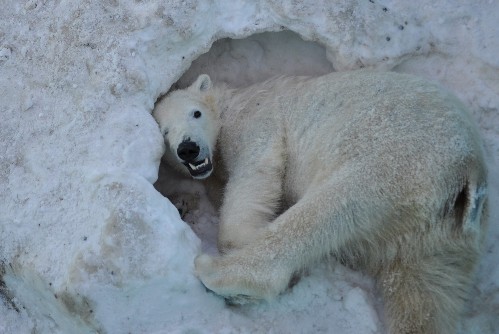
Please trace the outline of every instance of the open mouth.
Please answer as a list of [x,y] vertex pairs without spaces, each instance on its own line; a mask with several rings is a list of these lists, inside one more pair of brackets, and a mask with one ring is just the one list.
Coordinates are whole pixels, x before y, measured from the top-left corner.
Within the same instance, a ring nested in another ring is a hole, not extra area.
[[209,176],[213,168],[213,167],[210,157],[209,159],[208,157],[203,160],[195,162],[186,162],[184,161],[183,163],[187,168],[192,177],[199,178],[203,178]]

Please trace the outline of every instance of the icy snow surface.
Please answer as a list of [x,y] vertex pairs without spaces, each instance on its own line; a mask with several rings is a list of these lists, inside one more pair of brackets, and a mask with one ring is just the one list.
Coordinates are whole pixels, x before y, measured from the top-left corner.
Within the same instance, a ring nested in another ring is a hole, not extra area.
[[[257,332],[280,333],[385,333],[381,305],[370,278],[328,262],[317,265],[290,291],[271,302],[242,307],[227,306],[221,299],[206,291],[193,275],[193,259],[202,249],[215,253],[217,218],[200,185],[171,175],[161,164],[160,180],[155,184],[164,143],[150,113],[157,98],[177,82],[180,87],[204,71],[218,81],[241,87],[276,74],[316,75],[365,67],[413,73],[437,81],[455,93],[470,107],[483,133],[490,159],[490,233],[460,333],[499,333],[499,205],[499,175],[497,169],[499,153],[499,4],[496,0],[416,1],[388,0],[287,1],[197,0],[104,0],[100,1],[32,0],[24,1],[1,1],[0,11],[0,333],[238,333]],[[174,207],[156,188],[183,209],[185,224]]]

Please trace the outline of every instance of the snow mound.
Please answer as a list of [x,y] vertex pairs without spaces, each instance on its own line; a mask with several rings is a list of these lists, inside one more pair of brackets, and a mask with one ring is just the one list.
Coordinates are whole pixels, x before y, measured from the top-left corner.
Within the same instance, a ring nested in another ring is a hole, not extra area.
[[[154,188],[164,147],[158,128],[150,113],[158,97],[167,92],[174,83],[185,85],[203,71],[218,81],[241,87],[276,74],[316,75],[365,67],[414,73],[439,82],[460,97],[470,107],[482,131],[490,157],[490,203],[496,203],[499,197],[497,168],[499,152],[499,54],[498,28],[499,7],[493,0],[438,2],[426,0],[412,3],[398,0],[279,1],[186,0],[60,1],[29,0],[4,2],[0,14],[0,107],[2,123],[0,129],[0,329],[0,333],[168,333],[299,332],[384,333],[381,307],[369,278],[340,266],[318,265],[290,291],[274,301],[235,309],[204,289],[193,274],[193,258],[202,250],[215,252],[217,216],[199,185],[162,172]],[[499,228],[491,222],[499,220],[499,208],[492,204],[490,233],[469,309],[463,323],[462,333],[493,333],[499,331],[499,264]],[[196,204],[183,213],[185,224],[177,208],[157,191],[168,195],[189,194]]]

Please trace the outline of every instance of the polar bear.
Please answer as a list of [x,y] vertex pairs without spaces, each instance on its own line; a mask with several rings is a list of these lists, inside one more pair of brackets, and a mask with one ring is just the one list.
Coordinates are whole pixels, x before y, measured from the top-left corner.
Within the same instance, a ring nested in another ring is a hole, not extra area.
[[200,255],[195,261],[196,274],[207,288],[224,297],[240,303],[274,297],[285,290],[294,274],[330,255],[345,264],[374,276],[384,302],[389,333],[454,334],[470,286],[485,230],[487,217],[487,185],[482,142],[471,116],[457,99],[437,86],[409,75],[361,70],[327,75],[317,78],[295,77],[277,78],[242,89],[213,86],[209,76],[201,75],[188,89],[174,91],[158,102],[153,113],[166,142],[165,159],[180,171],[197,179],[204,179],[223,185],[218,242],[221,256]]

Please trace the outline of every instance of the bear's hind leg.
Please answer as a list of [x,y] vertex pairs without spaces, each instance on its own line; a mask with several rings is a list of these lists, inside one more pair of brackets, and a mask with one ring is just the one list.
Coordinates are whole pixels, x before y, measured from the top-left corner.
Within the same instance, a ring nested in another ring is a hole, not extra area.
[[467,250],[459,252],[444,252],[428,256],[424,259],[412,261],[405,259],[403,263],[397,260],[381,273],[378,278],[378,284],[383,296],[389,333],[394,334],[454,334],[460,313],[462,312],[472,278],[472,270],[475,259],[465,255],[472,253]]

